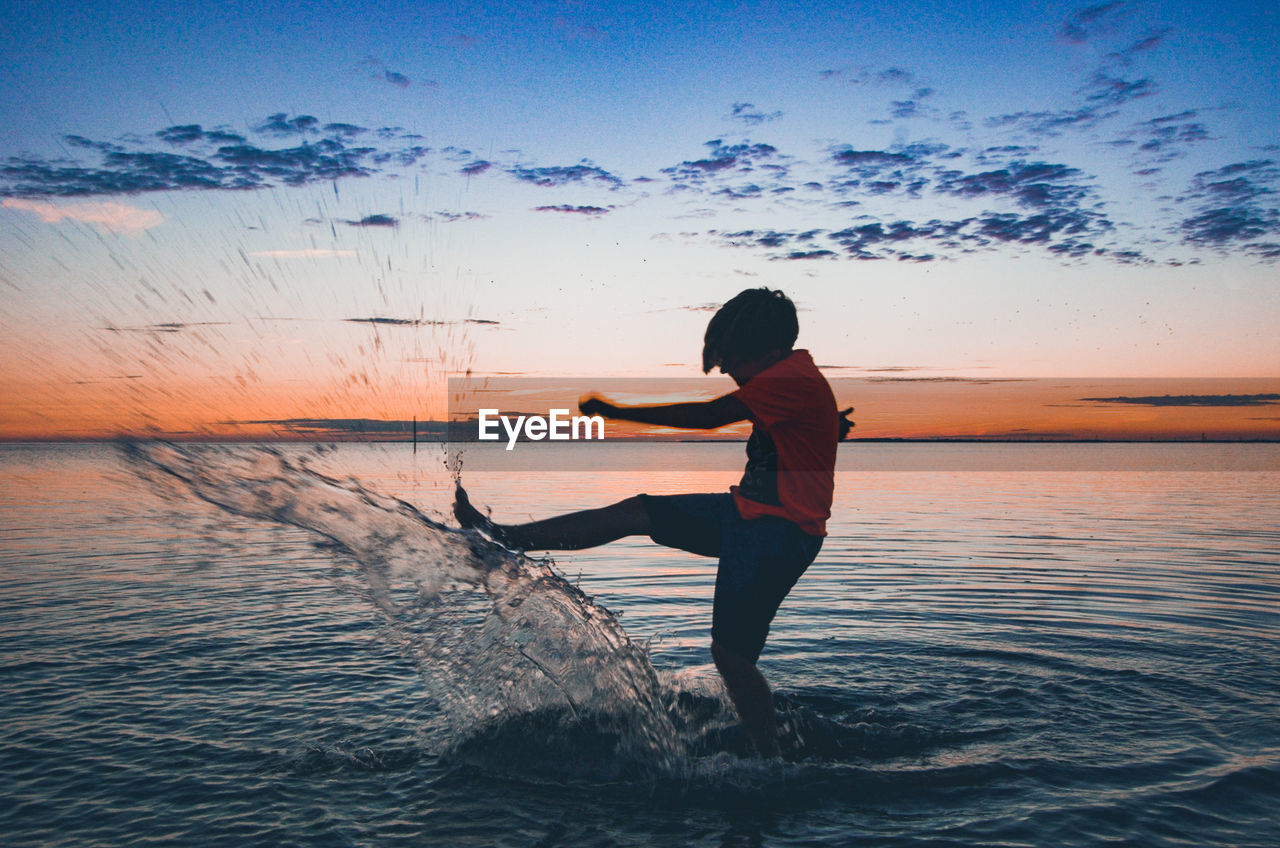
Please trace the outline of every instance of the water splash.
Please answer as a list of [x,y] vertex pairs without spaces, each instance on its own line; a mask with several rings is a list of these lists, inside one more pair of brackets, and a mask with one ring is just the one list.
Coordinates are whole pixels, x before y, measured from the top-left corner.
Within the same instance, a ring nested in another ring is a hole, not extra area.
[[237,515],[300,527],[323,536],[349,554],[367,580],[370,597],[385,621],[384,636],[414,661],[452,726],[452,753],[464,759],[528,756],[551,768],[571,755],[576,773],[592,762],[597,777],[679,773],[685,766],[685,751],[663,701],[658,679],[644,649],[633,644],[610,611],[596,605],[546,564],[511,552],[483,538],[437,523],[408,503],[371,492],[356,482],[334,480],[269,448],[239,449],[183,446],[153,442],[127,442],[123,448],[129,465],[144,476],[177,479],[195,496]]

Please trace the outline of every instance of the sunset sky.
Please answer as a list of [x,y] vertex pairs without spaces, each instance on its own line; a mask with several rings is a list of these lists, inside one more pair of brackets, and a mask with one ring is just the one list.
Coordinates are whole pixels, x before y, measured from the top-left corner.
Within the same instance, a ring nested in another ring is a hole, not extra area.
[[[1053,432],[1075,420],[1042,418],[1044,405],[1089,401],[1133,419],[1132,435],[1182,433],[1222,416],[1255,422],[1229,433],[1280,438],[1280,280],[1280,5],[1254,2],[795,3],[618,4],[585,1],[516,3],[347,2],[326,4],[55,2],[5,5],[0,82],[0,438],[102,436],[126,430],[197,434],[282,432],[278,421],[443,418],[448,375],[693,378],[710,310],[746,286],[782,287],[800,306],[801,345],[842,379],[877,436],[961,433],[995,378],[1071,378],[1081,391],[1025,395],[1027,418],[1002,406],[995,429]],[[1159,377],[1109,394],[1088,388],[1090,381]],[[1174,398],[1146,405],[1131,400],[1147,394]]]

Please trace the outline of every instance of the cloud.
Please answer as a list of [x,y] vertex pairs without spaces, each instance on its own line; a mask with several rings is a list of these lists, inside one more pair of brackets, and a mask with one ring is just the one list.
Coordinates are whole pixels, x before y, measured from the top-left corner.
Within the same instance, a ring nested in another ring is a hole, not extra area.
[[854,85],[899,86],[912,86],[916,84],[916,76],[911,72],[897,67],[875,70],[863,66],[855,69],[838,69],[821,71],[819,75],[822,80],[841,80]]
[[624,184],[622,179],[584,159],[580,163],[570,166],[529,167],[517,166],[508,169],[508,173],[518,180],[544,187],[559,187],[572,184],[594,183],[604,185],[611,189],[618,189]]
[[[863,215],[863,222],[835,231],[810,230],[804,231],[751,230],[729,232],[709,231],[708,235],[724,246],[764,250],[768,259],[832,259],[836,247],[849,259],[866,260],[895,259],[899,261],[930,262],[939,259],[937,250],[968,252],[1010,244],[1041,247],[1062,258],[1076,258],[1087,255],[1109,255],[1109,249],[1096,243],[1098,238],[1110,232],[1114,225],[1101,213],[1073,208],[1049,208],[1031,214],[987,212],[968,218],[953,220],[934,219],[920,224],[907,219],[885,222]],[[1127,263],[1143,261],[1140,252],[1134,251],[1123,259]]]
[[438,218],[447,223],[453,223],[461,221],[482,220],[490,217],[484,214],[470,211],[462,212],[437,211],[429,218]]
[[1261,394],[1245,395],[1224,394],[1220,395],[1173,395],[1138,397],[1080,398],[1083,402],[1137,405],[1157,407],[1246,407],[1280,404],[1280,394]]
[[1059,31],[1059,36],[1068,43],[1082,44],[1103,36],[1115,33],[1120,25],[1128,4],[1122,0],[1113,1],[1087,7],[1072,14],[1062,25]]
[[[369,78],[374,81],[388,84],[401,89],[407,89],[413,86],[414,82],[409,76],[388,67],[380,60],[372,56],[368,56],[358,66],[365,69]],[[430,80],[424,80],[417,84],[423,87],[434,88],[439,84],[434,81]]]
[[369,132],[366,128],[351,124],[338,122],[340,123],[330,123],[323,125],[322,131],[349,138]]
[[368,317],[366,318],[351,318],[343,319],[344,322],[369,324],[380,326],[433,327],[463,325],[471,325],[494,326],[500,325],[500,321],[490,319],[470,318],[459,320],[412,319],[386,317]]
[[312,248],[310,249],[291,249],[251,251],[247,255],[264,258],[290,259],[297,258],[338,258],[353,257],[357,254],[355,250],[339,249],[328,249]]
[[341,222],[350,226],[361,227],[376,227],[395,228],[399,226],[399,219],[390,215],[382,214],[372,214],[356,220],[343,219]]
[[1048,137],[1057,137],[1067,130],[1090,128],[1097,126],[1102,121],[1115,115],[1116,111],[1105,111],[1094,105],[1075,109],[1058,111],[1023,111],[986,118],[983,125],[991,129],[1010,128],[1025,132],[1033,136]]
[[719,138],[704,143],[709,153],[705,158],[685,161],[660,171],[678,183],[701,184],[709,177],[732,172],[742,174],[753,172],[764,162],[775,157],[779,151],[771,145],[759,143],[755,144],[745,143],[726,145]]
[[1086,99],[1089,103],[1119,107],[1130,101],[1152,96],[1158,92],[1154,82],[1148,78],[1132,81],[1111,75],[1103,70],[1098,70],[1091,75],[1080,91],[1086,95]]
[[221,144],[240,144],[246,141],[245,137],[238,133],[223,129],[205,130],[198,124],[172,126],[158,131],[155,135],[162,140],[172,145],[185,145],[199,142]]
[[[1149,163],[1153,157],[1158,162],[1169,162],[1181,155],[1184,147],[1197,144],[1210,139],[1209,131],[1205,124],[1197,120],[1198,113],[1192,109],[1178,113],[1161,116],[1143,121],[1133,126],[1126,136],[1109,142],[1111,146],[1122,147],[1134,146],[1136,156],[1140,156]],[[1142,170],[1138,175],[1147,175]]]
[[120,333],[169,334],[182,332],[200,327],[213,326],[227,326],[229,322],[165,322],[161,323],[132,327],[125,327],[107,326],[99,328],[107,332]]
[[917,198],[941,167],[939,160],[954,158],[959,153],[942,144],[916,143],[883,150],[856,149],[848,145],[831,148],[830,161],[840,167],[840,176],[828,183],[828,188],[841,195],[855,193],[875,196],[899,192]]
[[[414,144],[395,147],[355,146],[350,139],[368,132],[355,124],[333,123],[322,125],[310,115],[291,117],[277,112],[256,127],[256,133],[273,139],[306,137],[293,146],[262,145],[225,130],[205,130],[198,124],[173,125],[156,132],[149,138],[133,139],[126,143],[99,141],[72,134],[63,138],[67,146],[97,159],[93,165],[65,158],[51,159],[33,156],[11,156],[0,161],[0,197],[59,197],[120,195],[179,190],[246,190],[282,185],[301,186],[316,182],[373,175],[388,165],[410,166],[431,151]],[[411,135],[388,128],[374,134],[390,140],[409,140]]]
[[1185,243],[1217,249],[1243,244],[1256,256],[1269,260],[1277,258],[1277,244],[1257,240],[1280,238],[1280,211],[1275,200],[1280,182],[1280,167],[1272,160],[1254,160],[1233,164],[1196,174],[1184,200],[1195,205],[1196,213],[1182,220],[1178,228]]
[[308,115],[301,115],[289,118],[287,113],[273,113],[263,122],[254,128],[256,132],[282,136],[299,135],[316,131],[319,127],[319,122],[315,117]]
[[750,126],[754,126],[780,119],[784,114],[780,111],[766,113],[756,108],[754,104],[747,102],[735,102],[732,106],[730,118],[744,123]]
[[601,216],[607,214],[612,211],[615,207],[583,206],[564,204],[552,205],[535,207],[533,211],[544,212],[554,212],[585,215],[586,216]]
[[31,212],[47,223],[57,223],[63,220],[70,220],[91,224],[108,231],[135,237],[164,222],[165,218],[158,210],[138,208],[119,203],[105,201],[58,205],[48,201],[6,197],[1,204],[5,208]]
[[968,198],[996,195],[1009,197],[1019,205],[1029,207],[1059,206],[1077,204],[1090,194],[1090,190],[1071,181],[1083,175],[1079,170],[1062,164],[1013,162],[1007,168],[971,174],[951,170],[942,174],[936,188],[937,192]]
[[469,176],[476,176],[485,172],[494,166],[492,163],[484,160],[476,160],[464,166],[460,169],[460,173]]

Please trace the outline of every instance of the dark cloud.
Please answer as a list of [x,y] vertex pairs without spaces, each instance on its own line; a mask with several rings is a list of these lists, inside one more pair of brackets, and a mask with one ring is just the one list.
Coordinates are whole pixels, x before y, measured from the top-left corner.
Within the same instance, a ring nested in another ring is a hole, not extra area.
[[1210,136],[1206,125],[1197,120],[1198,113],[1191,110],[1153,118],[1136,124],[1126,137],[1108,143],[1114,146],[1135,146],[1136,152],[1149,159],[1154,156],[1159,162],[1167,162],[1181,154],[1181,148],[1208,140]]
[[[1237,242],[1246,242],[1272,235],[1280,235],[1280,214],[1275,210],[1261,210],[1247,206],[1214,208],[1186,219],[1180,225],[1185,241],[1199,246],[1221,247]],[[1267,255],[1273,255],[1273,245],[1261,245]]]
[[315,117],[308,115],[301,115],[291,118],[285,113],[276,113],[271,115],[263,122],[254,128],[256,132],[280,136],[298,135],[313,132],[319,128],[319,122]]
[[1111,75],[1100,69],[1092,74],[1081,91],[1089,103],[1116,107],[1121,106],[1131,101],[1151,96],[1157,93],[1157,88],[1154,82],[1148,78],[1132,81]]
[[1221,249],[1231,246],[1242,246],[1260,258],[1272,260],[1277,258],[1276,244],[1258,239],[1280,239],[1280,211],[1275,200],[1280,182],[1280,169],[1273,160],[1254,160],[1230,165],[1196,174],[1184,201],[1195,205],[1196,213],[1184,219],[1179,226],[1183,241],[1192,245]]
[[374,227],[395,228],[399,226],[399,219],[393,216],[384,214],[371,214],[359,219],[342,219],[341,222],[350,226],[361,227]]
[[366,128],[351,124],[345,123],[329,123],[322,126],[324,132],[349,138],[362,134],[368,131]]
[[756,108],[754,104],[747,102],[735,102],[732,107],[730,118],[739,121],[751,126],[755,126],[781,118],[783,114],[781,111],[766,113]]
[[1280,394],[1263,394],[1243,395],[1223,394],[1221,395],[1173,395],[1138,397],[1108,397],[1082,398],[1081,401],[1097,403],[1124,404],[1157,407],[1228,407],[1259,406],[1280,404]]
[[936,188],[937,192],[968,198],[996,195],[1009,197],[1019,205],[1026,207],[1060,206],[1077,204],[1090,194],[1090,190],[1072,181],[1082,176],[1079,170],[1062,164],[1014,162],[1005,168],[973,174],[951,171],[941,173]]
[[827,249],[816,249],[812,250],[794,250],[784,254],[773,257],[774,259],[785,260],[804,260],[833,259],[838,258],[838,254],[834,251]]
[[1077,256],[1095,249],[1083,239],[1108,232],[1114,225],[1100,213],[1077,209],[1050,209],[1040,213],[1029,215],[1006,213],[985,213],[977,218],[974,227],[965,237],[983,247],[991,242],[1014,243],[1047,246],[1055,253]]
[[[322,125],[310,116],[289,117],[277,112],[257,127],[260,134],[274,138],[308,136],[295,146],[280,147],[249,142],[244,136],[222,129],[205,130],[200,124],[171,125],[151,135],[151,144],[164,144],[160,149],[151,148],[145,138],[126,143],[99,141],[75,135],[63,138],[68,147],[94,156],[98,161],[89,165],[77,160],[15,155],[0,161],[0,197],[65,197],[132,194],[176,190],[244,190],[280,185],[299,186],[317,182],[372,175],[387,165],[410,166],[432,151],[416,145],[386,148],[351,145],[351,138],[369,132],[353,124],[333,123]],[[389,127],[375,133],[381,139],[409,139],[408,135]],[[172,147],[182,147],[183,153],[172,152]]]
[[720,138],[704,143],[709,152],[705,158],[685,161],[678,165],[662,169],[662,172],[678,183],[700,185],[709,177],[732,173],[741,174],[754,172],[763,162],[776,156],[778,152],[772,145],[743,143],[726,145]]
[[241,134],[222,129],[205,130],[198,124],[172,126],[159,131],[155,135],[162,140],[172,145],[202,143],[225,144],[240,144],[245,142],[245,138]]
[[[813,230],[798,232],[771,230],[711,231],[707,234],[724,246],[759,249],[770,259],[831,258],[836,246],[847,258],[861,260],[895,259],[901,261],[928,262],[939,259],[938,250],[968,252],[1009,244],[1041,247],[1062,258],[1078,258],[1089,254],[1109,255],[1107,248],[1097,246],[1097,239],[1108,234],[1114,226],[1102,213],[1072,208],[1047,208],[1031,214],[986,212],[976,216],[957,220],[932,220],[922,223],[905,220],[886,222],[873,219],[832,232]],[[1142,261],[1138,251],[1132,251],[1122,260],[1128,263]]]
[[584,159],[578,164],[570,166],[531,167],[515,166],[508,169],[508,173],[521,181],[544,187],[558,187],[573,184],[595,183],[614,189],[620,188],[623,184],[622,179]]
[[464,166],[460,169],[460,173],[470,176],[476,176],[484,173],[494,166],[492,163],[484,160],[476,160]]
[[558,205],[548,205],[535,207],[533,211],[544,212],[554,212],[572,214],[577,214],[587,216],[601,216],[607,214],[615,208],[614,206],[605,207],[581,205],[560,204]]
[[384,68],[383,75],[383,79],[387,82],[395,86],[402,88],[406,88],[411,85],[411,81],[409,77],[401,73],[389,70]]
[[861,259],[879,259],[917,256],[912,245],[917,243],[943,245],[951,247],[960,247],[962,231],[971,223],[967,220],[945,222],[937,219],[920,225],[904,219],[887,224],[877,221],[852,226],[830,233],[827,238],[839,245],[850,258]]

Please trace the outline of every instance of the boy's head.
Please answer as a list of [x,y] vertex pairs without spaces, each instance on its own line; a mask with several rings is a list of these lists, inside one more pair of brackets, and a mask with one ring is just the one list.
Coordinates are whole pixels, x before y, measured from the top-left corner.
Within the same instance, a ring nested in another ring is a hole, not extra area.
[[794,304],[782,291],[757,288],[743,291],[722,306],[710,320],[704,338],[702,361],[704,374],[718,365],[723,372],[775,355],[782,356],[790,352],[798,336],[798,323]]

